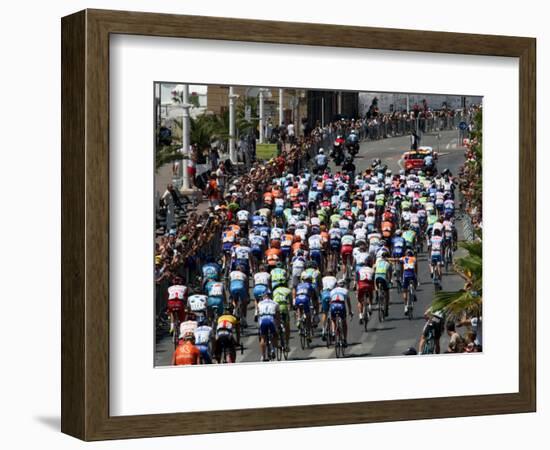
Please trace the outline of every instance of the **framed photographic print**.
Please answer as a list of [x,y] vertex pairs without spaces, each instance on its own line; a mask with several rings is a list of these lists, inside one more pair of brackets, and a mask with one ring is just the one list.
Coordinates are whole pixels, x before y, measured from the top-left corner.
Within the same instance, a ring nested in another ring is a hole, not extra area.
[[526,38],[96,10],[87,10],[62,18],[62,431],[85,440],[94,440],[298,427],[535,411],[536,400],[535,39]]

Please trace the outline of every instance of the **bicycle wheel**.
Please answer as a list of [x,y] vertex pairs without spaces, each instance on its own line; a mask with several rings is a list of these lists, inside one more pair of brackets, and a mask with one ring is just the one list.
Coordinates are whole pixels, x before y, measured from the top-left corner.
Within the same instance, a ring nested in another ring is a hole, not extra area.
[[327,317],[325,323],[325,332],[326,344],[327,348],[330,348],[332,341],[331,331],[330,322],[331,318]]
[[384,309],[383,305],[385,304],[384,297],[384,292],[377,294],[378,304],[378,316],[379,322],[383,322],[384,320]]
[[302,325],[300,328],[300,341],[301,349],[304,350],[305,350],[307,341],[306,336],[305,324],[302,321]]
[[413,319],[413,313],[414,293],[414,289],[412,285],[412,281],[410,281],[409,290],[408,288],[407,308],[407,315],[410,321]]
[[364,331],[367,332],[369,317],[369,315],[367,311],[367,306],[366,303],[363,309],[363,319]]

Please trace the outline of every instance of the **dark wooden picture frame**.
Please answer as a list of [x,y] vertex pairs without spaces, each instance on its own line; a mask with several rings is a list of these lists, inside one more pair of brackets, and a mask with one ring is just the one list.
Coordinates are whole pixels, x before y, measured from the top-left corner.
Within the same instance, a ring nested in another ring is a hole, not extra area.
[[[536,39],[529,38],[342,26],[97,10],[87,10],[62,18],[62,352],[62,431],[84,440],[94,440],[332,425],[459,416],[530,412],[536,409],[536,56]],[[255,409],[113,417],[109,415],[109,38],[110,34],[123,34],[258,42],[511,57],[519,58],[519,169],[520,173],[519,234],[521,241],[518,264],[519,278],[519,393],[282,407]]]

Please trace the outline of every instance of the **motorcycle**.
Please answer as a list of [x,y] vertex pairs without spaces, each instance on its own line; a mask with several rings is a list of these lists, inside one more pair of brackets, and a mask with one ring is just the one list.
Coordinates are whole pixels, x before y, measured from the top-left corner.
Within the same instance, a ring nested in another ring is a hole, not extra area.
[[344,151],[343,146],[345,141],[341,137],[337,137],[333,145],[333,149],[332,150],[331,155],[333,158],[336,165],[341,165],[344,159]]
[[359,143],[357,142],[348,142],[346,145],[348,152],[352,157],[355,157],[357,154],[359,150]]

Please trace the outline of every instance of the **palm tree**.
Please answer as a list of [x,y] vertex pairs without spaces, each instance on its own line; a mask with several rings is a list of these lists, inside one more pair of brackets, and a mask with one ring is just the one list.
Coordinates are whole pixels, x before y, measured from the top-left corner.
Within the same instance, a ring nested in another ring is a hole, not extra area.
[[468,252],[467,256],[458,258],[455,262],[454,267],[457,272],[465,281],[464,288],[457,291],[442,291],[437,293],[430,307],[430,311],[441,311],[449,319],[455,321],[461,320],[465,315],[469,317],[479,317],[482,313],[482,240],[470,242],[462,242],[458,244]]

